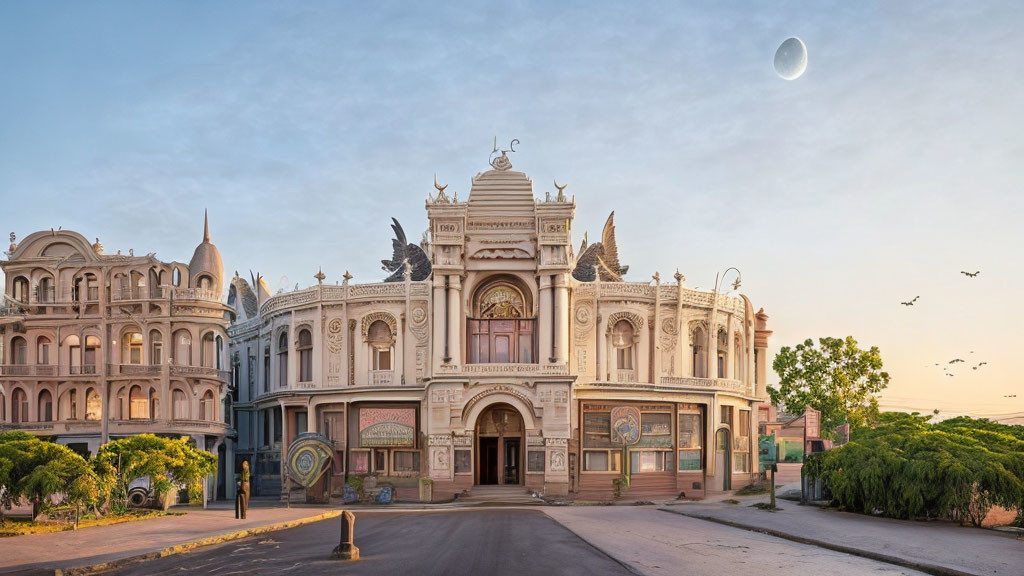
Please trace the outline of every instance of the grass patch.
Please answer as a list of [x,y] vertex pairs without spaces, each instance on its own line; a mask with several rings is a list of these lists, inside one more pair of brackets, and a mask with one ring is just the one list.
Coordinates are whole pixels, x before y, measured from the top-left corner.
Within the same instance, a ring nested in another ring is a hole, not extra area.
[[740,489],[734,492],[734,495],[739,496],[747,496],[764,494],[769,491],[769,487],[765,484],[751,484]]
[[759,502],[751,505],[751,506],[762,510],[771,511],[769,512],[781,511],[782,509],[777,507],[773,507],[770,503]]
[[[4,521],[0,526],[0,537],[9,537],[30,534],[37,534],[59,532],[73,530],[75,526],[71,523],[40,521],[33,521],[28,518],[20,517],[5,517]],[[133,510],[125,515],[96,517],[91,514],[84,515],[79,521],[79,528],[109,525],[142,520],[166,516],[177,516],[184,515],[184,512],[177,512],[154,510]]]
[[733,504],[738,504],[740,503],[739,500],[733,499],[735,498],[729,498],[731,499],[727,499],[723,500],[724,503]]

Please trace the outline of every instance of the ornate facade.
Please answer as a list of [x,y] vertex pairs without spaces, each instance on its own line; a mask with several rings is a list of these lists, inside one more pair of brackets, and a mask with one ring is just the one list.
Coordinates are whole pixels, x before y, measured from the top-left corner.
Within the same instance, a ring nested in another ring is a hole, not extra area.
[[312,288],[271,296],[259,278],[253,284],[235,274],[229,299],[238,319],[229,329],[237,386],[238,459],[253,460],[257,494],[279,493],[287,479],[282,464],[290,441],[301,432],[319,432],[335,446],[333,467],[310,492],[319,497],[340,494],[347,476],[370,474],[395,486],[399,498],[422,498],[445,499],[490,484],[512,485],[549,495],[594,499],[612,498],[614,481],[630,471],[629,497],[682,494],[692,498],[749,483],[756,474],[757,403],[765,401],[766,315],[756,315],[748,299],[686,288],[678,272],[673,283],[624,281],[611,217],[599,241],[574,254],[571,234],[576,203],[562,191],[535,199],[532,180],[512,168],[506,152],[496,153],[491,169],[474,177],[466,201],[438,185],[425,204],[430,229],[419,246],[409,243],[396,221],[393,259],[383,261],[388,281],[369,284],[324,284],[322,273]]
[[[157,261],[155,255],[105,254],[98,239],[93,245],[77,232],[58,230],[35,232],[18,243],[13,232],[7,260],[0,263],[6,278],[0,323],[0,428],[25,430],[67,445],[84,455],[94,454],[100,445],[111,439],[142,433],[191,436],[201,448],[223,455],[231,450],[224,442],[228,427],[224,405],[229,380],[226,331],[230,309],[222,303],[223,266],[206,224],[202,241],[189,264]],[[224,494],[224,467],[217,483]]]

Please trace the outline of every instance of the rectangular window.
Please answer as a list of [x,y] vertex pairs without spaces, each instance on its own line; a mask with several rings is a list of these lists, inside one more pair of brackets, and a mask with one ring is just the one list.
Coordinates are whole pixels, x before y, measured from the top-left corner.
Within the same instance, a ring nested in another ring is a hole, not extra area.
[[307,432],[308,428],[308,413],[304,411],[296,412],[295,417],[295,430],[296,434],[301,434]]
[[735,452],[733,455],[733,471],[740,472],[750,472],[750,463],[749,452]]
[[344,413],[340,411],[330,411],[323,414],[323,423],[322,434],[334,443],[335,446],[339,446],[344,440],[345,431],[344,428]]
[[369,473],[370,455],[370,451],[366,450],[353,450],[351,453],[351,472],[354,474],[365,474]]
[[472,470],[471,461],[472,463],[471,450],[455,450],[454,467],[455,474],[471,474]]
[[633,451],[630,453],[631,467],[631,473],[656,472],[671,470],[670,464],[671,456],[671,452],[661,451]]
[[272,409],[273,425],[273,437],[274,443],[280,443],[282,439],[282,418],[281,409]]
[[583,470],[589,472],[616,472],[620,470],[621,460],[621,451],[617,450],[584,451],[584,466]]
[[721,406],[721,423],[730,426],[732,429],[733,421],[733,406]]
[[680,408],[688,411],[678,413],[678,471],[701,470],[701,457],[703,433],[702,421],[698,405],[686,405]]
[[545,472],[545,452],[541,450],[530,450],[528,453],[527,473],[541,472]]
[[718,360],[717,365],[718,378],[725,378],[725,355],[720,353],[717,359]]
[[419,472],[420,468],[420,453],[417,451],[394,451],[394,471],[402,473],[412,473]]
[[162,352],[162,343],[157,342],[152,345],[152,357],[150,360],[150,364],[155,365],[163,365]]
[[36,359],[38,364],[50,364],[49,357],[50,344],[40,344],[40,358]]
[[495,355],[494,362],[499,363],[510,363],[510,351],[509,338],[506,334],[502,336],[495,336],[494,340],[495,346]]
[[633,348],[631,347],[616,348],[617,360],[617,368],[624,370],[633,370]]
[[373,472],[380,473],[387,475],[387,450],[381,449],[376,449],[374,452],[374,463]]

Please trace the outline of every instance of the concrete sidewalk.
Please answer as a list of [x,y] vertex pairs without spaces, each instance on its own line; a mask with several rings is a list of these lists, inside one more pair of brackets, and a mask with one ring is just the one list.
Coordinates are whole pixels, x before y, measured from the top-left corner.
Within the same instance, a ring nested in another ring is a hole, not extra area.
[[751,507],[752,502],[764,500],[760,498],[738,504],[716,503],[690,503],[661,507],[660,510],[756,531],[904,566],[933,574],[958,575],[1019,576],[1024,568],[1024,542],[1013,535],[990,530],[958,526],[950,522],[922,522],[897,520],[842,512],[780,500],[778,506],[783,510],[771,512]]
[[81,530],[0,538],[0,574],[53,574],[55,570],[99,564],[133,556],[157,552],[164,549],[205,539],[276,524],[320,517],[331,510],[321,507],[263,508],[250,508],[246,520],[235,520],[233,508],[220,507],[208,509],[171,509],[186,512],[184,516],[170,516],[111,525],[83,528]]

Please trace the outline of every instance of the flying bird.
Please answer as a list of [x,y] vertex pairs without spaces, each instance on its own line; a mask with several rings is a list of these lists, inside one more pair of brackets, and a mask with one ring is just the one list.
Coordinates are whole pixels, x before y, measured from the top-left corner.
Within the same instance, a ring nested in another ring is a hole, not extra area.
[[946,375],[950,377],[952,377],[955,375],[951,373],[947,373]]
[[956,358],[948,362],[948,364],[961,363],[965,362],[964,360],[959,358]]
[[971,278],[973,278],[979,275],[981,271],[976,271],[972,273],[970,272],[965,271],[961,271],[961,274],[963,274]]
[[915,296],[912,300],[903,302],[901,302],[902,305],[907,306],[913,306],[915,302],[919,299],[919,296]]
[[1002,397],[1009,398],[1015,398],[1018,396],[1015,394],[1011,395],[1005,395]]

